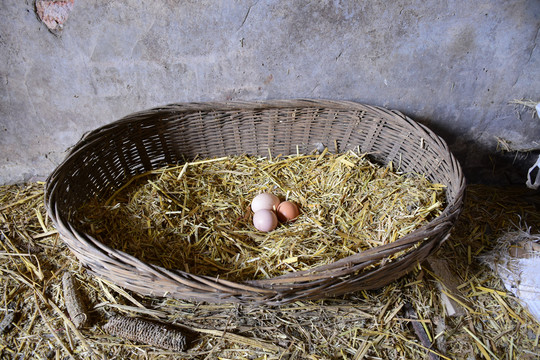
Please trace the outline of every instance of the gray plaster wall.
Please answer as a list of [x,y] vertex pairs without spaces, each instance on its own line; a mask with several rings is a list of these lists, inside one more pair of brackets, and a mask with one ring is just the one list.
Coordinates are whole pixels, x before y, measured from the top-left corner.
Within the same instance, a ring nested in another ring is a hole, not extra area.
[[[0,184],[23,182],[45,178],[64,157],[67,148],[77,142],[84,133],[135,111],[178,101],[207,101],[318,98],[351,100],[396,109],[427,125],[445,138],[473,181],[490,182],[506,173],[535,162],[531,155],[502,154],[497,150],[499,137],[514,150],[540,149],[540,121],[533,112],[508,103],[515,99],[540,99],[540,51],[538,34],[540,25],[540,0],[366,1],[281,1],[261,0],[201,1],[76,0],[63,29],[53,33],[37,18],[34,1],[2,0],[0,6]],[[493,171],[494,162],[501,169]]]

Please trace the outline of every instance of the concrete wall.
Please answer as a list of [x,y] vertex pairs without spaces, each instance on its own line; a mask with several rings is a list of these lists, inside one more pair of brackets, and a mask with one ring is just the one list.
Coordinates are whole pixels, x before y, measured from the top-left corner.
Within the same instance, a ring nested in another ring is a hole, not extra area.
[[[65,150],[79,140],[83,133],[135,111],[177,101],[234,100],[255,100],[289,98],[322,98],[351,100],[397,109],[426,124],[446,139],[473,181],[491,182],[534,162],[532,156],[520,155],[516,163],[506,163],[516,154],[498,154],[496,137],[503,138],[514,150],[540,148],[540,120],[522,107],[508,103],[514,99],[540,99],[540,51],[538,35],[540,23],[540,0],[373,1],[300,1],[242,0],[162,1],[116,0],[76,1],[62,30],[50,31],[37,17],[34,1],[4,0],[0,4],[0,184],[28,181],[45,177],[65,156]],[[492,173],[493,161],[499,167]]]

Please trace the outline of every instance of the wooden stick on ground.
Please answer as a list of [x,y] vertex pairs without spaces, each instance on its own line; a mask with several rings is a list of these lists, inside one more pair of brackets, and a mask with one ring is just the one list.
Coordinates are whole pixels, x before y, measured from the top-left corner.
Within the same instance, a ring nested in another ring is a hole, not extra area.
[[[435,256],[430,256],[427,261],[437,280],[437,287],[446,312],[448,316],[461,316],[467,314],[463,305],[468,305],[465,299],[458,290],[459,282],[459,276],[451,270],[447,260],[439,258]],[[456,301],[458,298],[461,302]]]
[[[404,305],[405,312],[405,316],[410,319],[414,330],[417,336],[421,342],[423,346],[429,350],[433,345],[421,323],[413,320],[419,319],[416,312],[411,304],[408,303]],[[428,355],[430,360],[440,360],[439,356],[433,352],[429,351]]]

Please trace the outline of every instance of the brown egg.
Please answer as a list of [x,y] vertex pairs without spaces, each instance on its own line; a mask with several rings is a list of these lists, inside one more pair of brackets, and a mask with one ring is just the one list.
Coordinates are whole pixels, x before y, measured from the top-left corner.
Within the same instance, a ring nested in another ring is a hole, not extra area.
[[299,215],[299,210],[298,206],[294,203],[290,201],[284,201],[279,204],[276,211],[278,219],[282,222],[287,222],[295,220]]

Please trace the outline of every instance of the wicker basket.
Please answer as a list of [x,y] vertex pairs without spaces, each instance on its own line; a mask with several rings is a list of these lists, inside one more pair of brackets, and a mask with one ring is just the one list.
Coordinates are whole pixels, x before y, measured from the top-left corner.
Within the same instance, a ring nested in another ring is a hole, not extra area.
[[[443,140],[425,127],[398,112],[352,102],[299,100],[221,103],[191,103],[175,104],[136,113],[88,133],[71,151],[64,161],[48,178],[45,194],[46,207],[62,238],[81,262],[94,274],[140,294],[210,302],[257,302],[275,305],[302,299],[324,298],[359,290],[379,288],[402,276],[433,253],[446,239],[462,207],[465,183],[460,166]],[[91,197],[109,195],[135,175],[169,164],[175,164],[197,157],[214,157],[238,154],[268,154],[268,148],[274,154],[289,154],[312,151],[319,142],[333,150],[344,151],[358,148],[363,152],[370,153],[373,159],[383,164],[391,161],[401,171],[425,174],[430,181],[445,184],[447,204],[441,215],[415,231],[389,244],[358,253],[330,264],[269,279],[248,281],[240,283],[168,269],[146,263],[130,255],[100,243],[91,234],[82,232],[70,221],[74,212]],[[390,255],[415,247],[390,262]]]

